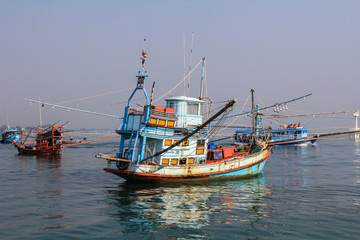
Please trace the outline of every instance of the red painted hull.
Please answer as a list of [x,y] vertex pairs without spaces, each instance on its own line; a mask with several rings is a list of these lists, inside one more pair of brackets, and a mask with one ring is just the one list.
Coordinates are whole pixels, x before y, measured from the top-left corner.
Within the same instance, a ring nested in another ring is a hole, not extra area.
[[20,155],[41,155],[50,154],[57,155],[61,154],[62,146],[63,145],[58,145],[51,147],[40,149],[28,149],[23,145],[17,144],[19,143],[14,143],[14,144],[18,151]]

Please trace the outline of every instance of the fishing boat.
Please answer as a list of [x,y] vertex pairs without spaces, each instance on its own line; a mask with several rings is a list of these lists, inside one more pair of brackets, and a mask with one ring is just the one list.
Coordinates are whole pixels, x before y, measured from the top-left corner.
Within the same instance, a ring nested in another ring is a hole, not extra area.
[[63,125],[53,125],[48,128],[44,130],[40,128],[36,136],[36,140],[35,145],[29,144],[24,143],[23,138],[23,132],[21,132],[21,139],[20,143],[18,142],[13,142],[14,146],[18,149],[19,154],[30,155],[53,154],[57,155],[61,153],[62,147],[62,136],[63,138],[62,131]]
[[[260,112],[260,106],[258,105],[255,106],[254,95],[254,90],[251,90],[252,100],[252,108],[256,110],[253,116],[253,121],[254,123],[252,128],[248,128],[236,130],[234,136],[234,141],[233,145],[237,145],[241,146],[251,144],[253,141],[253,137],[257,136],[261,138],[267,138],[269,141],[268,145],[288,145],[307,144],[309,143],[314,144],[318,136],[314,135],[308,135],[308,129],[302,127],[300,123],[296,124],[291,124],[278,127],[278,129],[273,129],[270,127],[264,127],[262,119],[264,115]],[[307,94],[307,95],[276,104],[272,106],[275,112],[279,112],[288,109],[287,104],[303,99],[304,99],[312,94]],[[261,108],[262,111],[271,107]],[[274,117],[279,117],[277,116],[271,116]]]
[[[308,129],[300,126],[287,128],[271,129],[266,129],[261,132],[265,135],[269,133],[270,137],[269,144],[274,145],[297,145],[314,144],[317,139],[318,139],[316,135],[308,135]],[[251,129],[244,129],[235,131],[235,140],[234,144],[238,145],[243,144],[247,144],[251,141],[251,137],[253,132]]]
[[1,137],[1,143],[7,143],[18,142],[20,139],[19,133],[18,135],[19,130],[15,128],[16,129],[13,129],[9,127],[7,127],[3,132],[2,130]]
[[[144,87],[147,76],[144,66],[144,60],[146,56],[143,51],[142,71],[137,75],[137,84],[125,108],[123,122],[116,132],[121,135],[119,150],[115,155],[101,154],[96,155],[97,158],[107,159],[108,165],[104,170],[119,176],[129,181],[170,181],[230,178],[240,178],[251,177],[259,174],[263,171],[266,161],[271,156],[271,148],[263,141],[258,140],[246,148],[216,146],[215,144],[209,142],[209,138],[213,137],[210,123],[229,111],[234,104],[236,100],[230,100],[221,110],[203,122],[202,109],[204,102],[202,95],[202,84],[199,98],[184,96],[170,97],[166,99],[166,107],[154,106],[148,96]],[[130,108],[131,99],[138,90],[144,93],[146,100],[146,105],[139,109]],[[202,80],[204,69],[205,59],[202,58]]]
[[[276,129],[271,129],[271,127],[267,127],[261,126],[257,131],[262,135],[270,135],[269,145],[280,145],[284,146],[293,145],[295,146],[300,145],[310,145],[315,143],[319,139],[325,137],[341,135],[351,134],[355,133],[355,137],[358,133],[359,135],[360,130],[357,126],[357,121],[355,129],[349,131],[345,131],[324,133],[315,133],[309,134],[309,130],[301,125],[300,121],[298,124],[281,125]],[[283,118],[302,117],[310,116],[313,117],[327,116],[325,115],[348,114],[352,111],[341,111],[339,112],[312,113],[310,114],[286,115],[268,115],[266,116],[262,115],[262,117],[273,119]],[[235,140],[234,145],[242,145],[252,141],[251,140],[254,130],[248,128],[244,128],[246,129],[237,130],[234,136]],[[358,113],[355,111],[354,116],[356,117]]]

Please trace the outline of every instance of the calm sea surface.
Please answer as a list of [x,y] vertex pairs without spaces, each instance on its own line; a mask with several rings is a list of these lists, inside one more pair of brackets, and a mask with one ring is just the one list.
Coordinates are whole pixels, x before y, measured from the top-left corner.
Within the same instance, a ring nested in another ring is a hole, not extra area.
[[107,161],[94,158],[94,154],[112,151],[117,148],[117,141],[64,149],[62,156],[58,158],[23,156],[19,156],[13,146],[0,144],[0,239],[7,239],[360,239],[360,142],[351,139],[318,141],[315,146],[303,147],[276,147],[262,174],[251,179],[191,184],[131,184],[114,175],[103,171]]

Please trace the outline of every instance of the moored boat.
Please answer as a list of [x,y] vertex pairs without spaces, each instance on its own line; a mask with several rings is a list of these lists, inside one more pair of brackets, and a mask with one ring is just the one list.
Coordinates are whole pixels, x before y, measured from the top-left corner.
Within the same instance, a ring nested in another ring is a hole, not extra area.
[[3,132],[2,130],[1,137],[1,143],[7,143],[18,142],[20,140],[19,131],[18,129],[12,129],[11,127],[7,127]]
[[[166,107],[154,106],[148,97],[144,86],[147,75],[144,69],[144,60],[146,56],[143,51],[143,58],[142,70],[137,77],[137,84],[134,91],[130,97],[124,113],[123,123],[116,131],[121,137],[119,151],[116,155],[99,154],[95,157],[107,159],[108,165],[104,170],[131,181],[156,181],[210,179],[251,177],[259,174],[263,171],[266,161],[271,156],[271,148],[264,141],[256,141],[246,148],[216,146],[209,143],[209,139],[212,135],[212,128],[209,124],[233,106],[235,100],[229,101],[219,112],[203,122],[202,109],[204,101],[201,97],[195,98],[184,96],[166,98]],[[146,104],[141,110],[130,107],[131,100],[137,90],[143,91],[146,99]],[[203,71],[205,62],[203,58]]]
[[[262,131],[262,134],[270,134],[269,144],[274,145],[285,145],[314,144],[318,137],[313,135],[308,135],[308,129],[301,127],[292,127],[290,128],[268,129]],[[249,129],[245,129],[241,130],[237,130],[235,134],[235,144],[246,144],[251,141],[252,131]]]
[[36,137],[36,141],[35,145],[23,143],[23,131],[21,134],[21,139],[20,143],[18,142],[13,142],[14,146],[18,149],[19,154],[30,155],[53,154],[60,154],[62,149],[62,130],[63,126],[53,125],[46,130],[40,129],[39,130]]

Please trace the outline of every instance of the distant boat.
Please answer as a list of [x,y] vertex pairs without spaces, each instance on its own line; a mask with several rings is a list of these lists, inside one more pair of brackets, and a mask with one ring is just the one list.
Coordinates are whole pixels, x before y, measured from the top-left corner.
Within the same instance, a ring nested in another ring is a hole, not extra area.
[[[13,142],[14,146],[18,149],[19,154],[30,155],[53,154],[60,154],[62,149],[62,130],[63,126],[53,125],[46,130],[40,129],[39,130],[36,137],[36,144],[34,145],[23,143],[22,140],[20,142]],[[23,140],[23,131],[21,137]]]
[[[256,131],[263,137],[267,135],[270,135],[269,145],[308,145],[313,144],[319,139],[323,137],[351,134],[355,134],[355,139],[359,134],[360,130],[357,125],[358,111],[353,114],[356,118],[356,125],[355,129],[349,131],[345,131],[324,133],[316,133],[308,134],[309,130],[303,127],[299,124],[292,124],[289,126],[284,127],[280,127],[277,129],[270,129],[258,128]],[[251,138],[253,135],[253,130],[248,128],[248,129],[237,130],[234,136],[235,140],[234,145],[245,145],[251,142]],[[346,114],[352,111],[343,111],[341,112],[315,113],[311,114],[305,114],[285,116],[277,116],[275,115],[269,117],[273,118],[297,117],[302,116],[320,116],[325,115]]]
[[7,143],[18,142],[20,140],[19,131],[17,128],[13,129],[9,127],[7,127],[1,134],[2,140],[1,138],[1,143]]
[[[271,147],[262,141],[257,141],[244,150],[234,147],[223,147],[209,144],[209,138],[212,137],[210,123],[233,106],[235,100],[229,101],[221,110],[204,122],[201,113],[205,100],[184,96],[166,98],[166,108],[154,106],[148,97],[144,86],[147,75],[144,69],[144,51],[142,72],[138,74],[136,87],[129,99],[125,111],[122,125],[116,131],[121,136],[119,152],[114,155],[99,154],[95,157],[107,159],[108,165],[104,170],[119,176],[129,181],[180,181],[204,179],[204,180],[228,178],[242,178],[256,176],[262,172],[266,162],[271,154]],[[138,89],[145,94],[146,104],[141,110],[130,108],[130,101]],[[204,71],[204,60],[202,58]]]
[[[293,127],[291,128],[286,128],[267,130],[263,130],[260,134],[269,134],[270,136],[269,144],[274,145],[295,145],[314,144],[318,136],[308,135],[308,129],[301,127]],[[235,134],[235,140],[234,144],[238,145],[239,144],[248,144],[251,139],[252,134],[252,130],[248,129],[242,130],[237,130]]]
[[[235,131],[234,137],[234,141],[233,145],[247,145],[252,143],[254,136],[268,140],[269,145],[289,145],[310,144],[308,143],[314,144],[318,137],[314,135],[308,135],[308,129],[302,127],[300,123],[281,126],[277,129],[271,129],[271,127],[266,127],[264,128],[263,124],[262,119],[264,115],[260,111],[260,106],[257,104],[255,108],[254,93],[252,89],[252,104],[253,108],[257,110],[253,116],[253,123],[255,120],[256,123],[252,129],[248,128],[243,129]],[[309,94],[299,98],[292,99],[288,101],[274,105],[274,112],[279,112],[288,109],[287,104],[299,100],[311,95]]]

